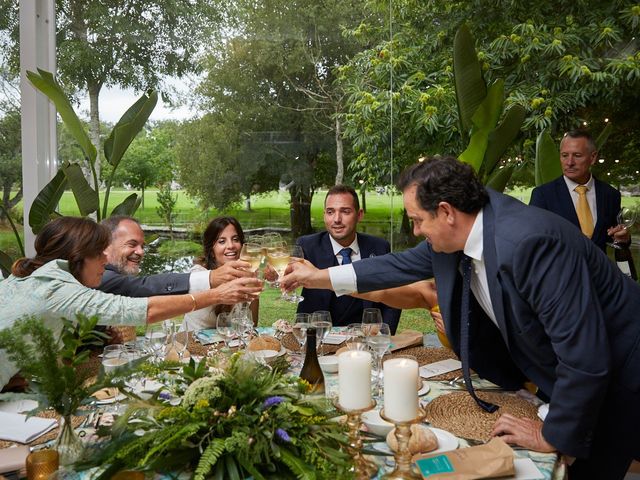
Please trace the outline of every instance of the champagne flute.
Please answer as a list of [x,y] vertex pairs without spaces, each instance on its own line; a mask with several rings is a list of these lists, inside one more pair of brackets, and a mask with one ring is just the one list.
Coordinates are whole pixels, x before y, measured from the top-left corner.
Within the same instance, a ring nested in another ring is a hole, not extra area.
[[378,330],[378,326],[383,323],[383,318],[380,309],[376,308],[363,308],[362,323],[362,328],[366,336],[373,334]]
[[[626,207],[622,207],[617,215],[616,219],[619,226],[626,230],[634,224],[636,219],[636,215],[634,211]],[[614,240],[612,243],[608,243],[608,245],[616,249],[620,249],[623,248],[618,240]]]
[[388,324],[383,323],[378,326],[377,331],[371,330],[367,336],[366,339],[367,344],[373,353],[376,364],[376,391],[379,398],[382,394],[382,373],[382,358],[391,345],[391,336]]
[[[298,245],[293,245],[289,247],[289,263],[300,262],[304,262],[304,253],[302,247]],[[287,301],[294,303],[299,303],[305,299],[294,290],[289,293],[283,292],[280,298]]]
[[332,322],[331,315],[329,311],[317,311],[312,313],[311,320],[312,325],[316,328],[316,336],[319,345],[318,347],[321,356],[323,353],[324,340],[330,331],[332,327]]
[[[285,242],[274,242],[271,246],[267,247],[267,260],[269,265],[275,270],[278,275],[278,280],[282,277],[290,260],[290,255]],[[277,279],[273,284],[275,288],[281,288]]]

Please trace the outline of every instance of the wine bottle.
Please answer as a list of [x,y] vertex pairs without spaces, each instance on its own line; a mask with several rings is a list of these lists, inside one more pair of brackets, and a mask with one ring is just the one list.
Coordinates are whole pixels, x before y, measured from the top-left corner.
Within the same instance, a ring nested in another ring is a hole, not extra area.
[[637,281],[638,278],[632,255],[629,246],[622,246],[615,249],[614,254],[615,260],[618,266],[623,273],[629,276],[634,280]]
[[306,353],[303,365],[299,377],[305,380],[311,385],[311,393],[324,393],[325,389],[324,376],[318,360],[316,346],[316,328],[310,326],[307,330]]

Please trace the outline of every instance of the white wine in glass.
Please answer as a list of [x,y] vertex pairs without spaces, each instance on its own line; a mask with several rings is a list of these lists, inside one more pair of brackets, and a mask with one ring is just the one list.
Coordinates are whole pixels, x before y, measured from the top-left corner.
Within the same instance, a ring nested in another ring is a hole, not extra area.
[[251,243],[245,243],[242,247],[239,259],[243,261],[247,262],[251,264],[250,271],[255,272],[258,270],[262,261],[262,248],[260,245]]

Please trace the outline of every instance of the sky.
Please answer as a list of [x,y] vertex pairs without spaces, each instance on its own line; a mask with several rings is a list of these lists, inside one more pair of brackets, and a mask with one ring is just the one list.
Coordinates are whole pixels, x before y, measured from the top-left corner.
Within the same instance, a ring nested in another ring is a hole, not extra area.
[[[136,95],[132,89],[110,88],[106,88],[101,91],[99,99],[99,112],[101,121],[116,123],[129,107],[138,99],[140,95]],[[197,113],[187,106],[183,106],[173,110],[163,103],[161,96],[159,96],[158,102],[150,118],[151,121],[164,120],[183,120],[192,117]],[[80,103],[78,111],[80,116],[88,119],[89,115],[89,101],[88,96]]]

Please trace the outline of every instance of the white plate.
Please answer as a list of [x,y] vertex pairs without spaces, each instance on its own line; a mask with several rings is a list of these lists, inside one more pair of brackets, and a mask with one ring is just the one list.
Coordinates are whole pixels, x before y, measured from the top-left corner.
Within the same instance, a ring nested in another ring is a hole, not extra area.
[[430,385],[425,381],[422,382],[422,387],[420,388],[418,392],[418,396],[422,396],[427,394],[430,390]]
[[426,453],[430,454],[439,453],[450,451],[459,448],[459,442],[457,438],[452,434],[448,431],[432,427],[428,427],[435,435],[438,441],[438,448],[435,450]]

